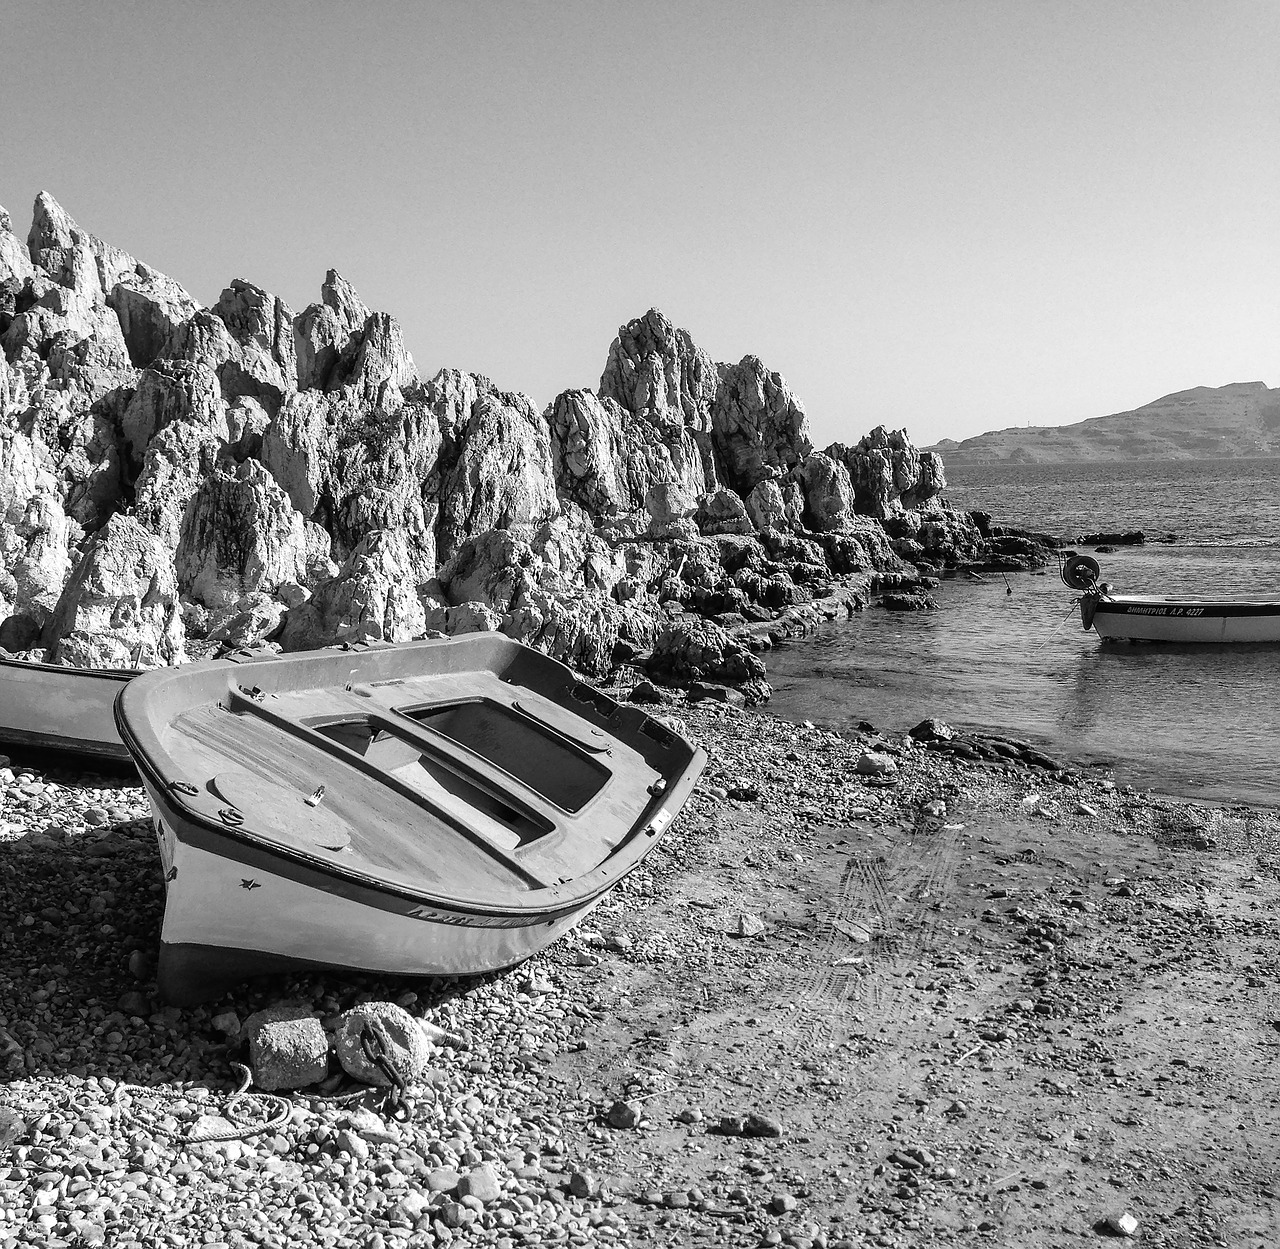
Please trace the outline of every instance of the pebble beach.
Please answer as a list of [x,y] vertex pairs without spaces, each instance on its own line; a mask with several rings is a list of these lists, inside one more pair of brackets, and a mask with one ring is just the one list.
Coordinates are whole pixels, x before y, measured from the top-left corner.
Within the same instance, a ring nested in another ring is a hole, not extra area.
[[[0,771],[0,937],[0,1245],[361,1245],[722,1244],[809,1247],[975,1244],[1057,1245],[1134,1228],[1144,1244],[1273,1246],[1280,1224],[1278,936],[1280,829],[1269,811],[1190,804],[1118,788],[1106,774],[1020,754],[1005,741],[924,742],[797,725],[731,705],[675,700],[659,710],[708,749],[712,760],[690,805],[656,852],[571,935],[517,969],[477,980],[431,983],[320,976],[263,981],[200,1009],[164,1007],[151,980],[163,895],[144,795],[134,782],[7,763]],[[303,1005],[331,1028],[340,1011],[363,1001],[391,1001],[448,1034],[397,1120],[373,1091],[340,1076],[272,1101],[251,1093],[229,1106],[244,1056],[236,1031],[254,1010],[279,1002]],[[191,1143],[190,1136],[247,1125],[242,1139]]]

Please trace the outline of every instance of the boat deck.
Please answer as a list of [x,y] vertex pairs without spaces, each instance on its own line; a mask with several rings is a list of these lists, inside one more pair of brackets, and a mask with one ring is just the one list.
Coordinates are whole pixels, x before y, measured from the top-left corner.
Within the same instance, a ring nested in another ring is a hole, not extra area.
[[408,893],[493,905],[547,904],[573,893],[576,881],[597,870],[631,839],[645,834],[650,811],[689,761],[689,747],[638,711],[602,698],[569,677],[554,699],[485,668],[388,678],[355,684],[261,689],[249,682],[279,674],[281,665],[247,665],[207,694],[154,725],[168,786],[197,819],[219,824],[221,833],[267,846],[338,873]]

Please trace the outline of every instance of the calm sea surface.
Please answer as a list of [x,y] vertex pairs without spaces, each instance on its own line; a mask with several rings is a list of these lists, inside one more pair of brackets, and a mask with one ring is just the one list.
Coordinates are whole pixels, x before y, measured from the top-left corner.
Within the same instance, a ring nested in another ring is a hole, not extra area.
[[[1197,647],[1101,645],[1095,633],[1085,633],[1053,566],[1044,574],[1009,574],[1010,595],[998,573],[982,584],[964,579],[946,580],[935,594],[940,612],[890,613],[876,607],[767,657],[774,715],[836,725],[868,720],[884,731],[902,731],[933,714],[961,727],[1007,732],[1039,742],[1061,757],[1109,764],[1120,782],[1222,802],[1234,799],[1280,806],[1280,646]],[[1122,592],[1220,592],[1280,597],[1280,459],[1175,463],[948,468],[948,500],[957,507],[990,511],[995,521],[1073,538],[1084,532],[1143,529],[1149,544],[1098,556],[1104,578]],[[1177,535],[1173,544],[1151,544],[1153,536]]]

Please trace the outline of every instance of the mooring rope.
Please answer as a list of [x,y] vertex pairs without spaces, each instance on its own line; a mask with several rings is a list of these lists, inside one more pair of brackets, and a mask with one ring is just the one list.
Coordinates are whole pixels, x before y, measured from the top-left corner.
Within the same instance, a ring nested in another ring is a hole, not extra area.
[[[230,1065],[240,1073],[240,1084],[223,1106],[222,1114],[234,1125],[229,1129],[184,1133],[167,1129],[157,1124],[148,1128],[150,1132],[190,1145],[242,1140],[282,1126],[291,1113],[292,1104],[284,1098],[267,1092],[249,1093],[253,1074],[245,1064],[233,1060]],[[160,1089],[143,1086],[131,1085],[117,1084],[113,1094],[113,1105],[123,1116],[127,1114],[122,1104],[124,1095],[138,1096],[144,1094],[163,1100],[192,1100],[189,1092],[181,1089]],[[275,1109],[270,1118],[254,1123],[248,1122],[236,1108],[236,1103],[247,1098],[259,1099],[268,1111]],[[132,1118],[140,1121],[141,1116],[133,1113]]]
[[1036,654],[1054,638],[1062,629],[1075,613],[1077,607],[1081,601],[1078,597],[1077,599],[1072,600],[1071,606],[1067,614],[1051,632],[1032,650],[1031,654]]

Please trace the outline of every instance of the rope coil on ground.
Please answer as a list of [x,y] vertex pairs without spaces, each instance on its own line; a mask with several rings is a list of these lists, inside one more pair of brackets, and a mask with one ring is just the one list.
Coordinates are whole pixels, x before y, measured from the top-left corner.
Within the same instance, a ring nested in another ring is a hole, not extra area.
[[[249,1093],[253,1074],[245,1064],[233,1061],[230,1065],[240,1073],[240,1084],[222,1107],[222,1113],[234,1126],[228,1130],[193,1132],[172,1131],[156,1125],[149,1128],[152,1133],[175,1140],[187,1145],[243,1140],[279,1127],[287,1121],[292,1109],[291,1103],[283,1097],[265,1092]],[[162,1100],[179,1100],[192,1101],[189,1092],[179,1089],[160,1089],[119,1084],[113,1092],[113,1106],[125,1115],[122,1099],[124,1095],[149,1095]],[[271,1117],[259,1122],[249,1122],[235,1104],[249,1097],[264,1103]]]

